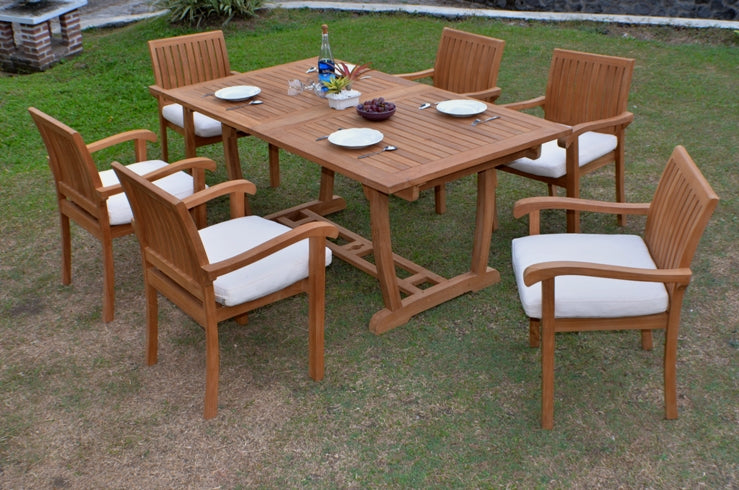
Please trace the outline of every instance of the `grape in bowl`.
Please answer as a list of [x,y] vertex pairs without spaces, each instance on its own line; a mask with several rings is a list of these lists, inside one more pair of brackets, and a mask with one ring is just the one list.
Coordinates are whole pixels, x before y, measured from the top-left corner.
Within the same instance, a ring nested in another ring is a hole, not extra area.
[[368,120],[379,121],[387,119],[395,113],[396,107],[394,103],[386,101],[381,97],[362,102],[355,107],[358,114]]

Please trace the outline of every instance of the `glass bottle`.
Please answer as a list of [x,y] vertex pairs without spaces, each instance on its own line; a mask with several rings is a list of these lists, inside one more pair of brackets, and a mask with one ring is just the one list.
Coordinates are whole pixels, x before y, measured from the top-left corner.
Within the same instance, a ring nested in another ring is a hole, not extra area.
[[[329,42],[328,33],[328,26],[324,23],[322,26],[322,37],[320,51],[318,59],[318,75],[319,83],[326,81],[327,83],[335,73],[335,65]],[[324,95],[327,91],[326,87],[321,86]]]

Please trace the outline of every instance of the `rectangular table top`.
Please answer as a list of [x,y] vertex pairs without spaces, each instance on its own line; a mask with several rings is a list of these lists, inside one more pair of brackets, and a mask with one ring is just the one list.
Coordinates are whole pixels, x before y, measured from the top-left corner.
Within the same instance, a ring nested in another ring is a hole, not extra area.
[[[355,82],[354,88],[362,93],[361,100],[383,97],[397,105],[396,113],[389,120],[378,122],[365,120],[352,108],[340,111],[329,108],[326,100],[307,91],[295,96],[287,96],[288,79],[308,80],[305,71],[316,62],[311,58],[185,87],[167,90],[152,86],[151,91],[162,93],[185,106],[218,120],[231,127],[251,134],[382,192],[413,200],[419,191],[440,182],[478,171],[482,165],[504,163],[508,156],[519,154],[526,149],[536,149],[541,143],[566,135],[571,128],[533,116],[487,103],[487,111],[475,117],[483,118],[498,114],[499,119],[474,126],[470,125],[474,117],[454,117],[438,112],[434,106],[420,111],[419,106],[425,102],[436,102],[464,97],[428,85],[406,80],[374,70],[367,73],[371,77]],[[327,140],[315,140],[336,130],[356,127],[376,129],[384,134],[382,142],[364,149],[348,149],[334,145]],[[220,100],[212,95],[218,89],[235,85],[253,85],[261,88],[261,93],[257,97],[264,104],[254,105]],[[357,158],[360,154],[380,149],[386,145],[394,145],[399,149],[362,159]]]

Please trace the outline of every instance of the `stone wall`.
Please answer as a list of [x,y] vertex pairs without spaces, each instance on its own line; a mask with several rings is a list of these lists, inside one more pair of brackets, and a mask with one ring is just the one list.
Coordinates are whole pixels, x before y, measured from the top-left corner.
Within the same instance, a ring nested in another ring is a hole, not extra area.
[[677,17],[713,19],[718,20],[738,20],[739,0],[472,0],[478,3],[495,8],[518,11],[567,12],[608,14]]

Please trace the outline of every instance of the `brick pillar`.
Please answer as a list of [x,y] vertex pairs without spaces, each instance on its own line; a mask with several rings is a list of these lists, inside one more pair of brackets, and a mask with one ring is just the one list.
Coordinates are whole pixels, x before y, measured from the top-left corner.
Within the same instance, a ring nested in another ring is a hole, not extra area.
[[80,10],[76,9],[60,16],[60,22],[62,41],[67,48],[67,55],[71,55],[76,54],[82,51],[82,34],[79,11]]
[[15,50],[13,27],[11,22],[0,21],[0,61],[9,59]]
[[21,38],[20,47],[24,58],[31,68],[43,71],[54,63],[51,40],[51,31],[48,21],[34,26],[25,24],[21,24]]

